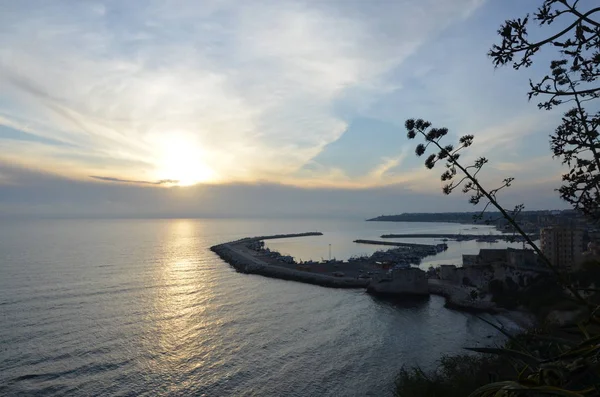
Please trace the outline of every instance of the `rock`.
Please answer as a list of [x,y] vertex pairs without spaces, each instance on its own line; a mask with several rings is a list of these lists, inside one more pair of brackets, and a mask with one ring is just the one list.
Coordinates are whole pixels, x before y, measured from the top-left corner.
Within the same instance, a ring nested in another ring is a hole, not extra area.
[[406,294],[411,295],[429,295],[428,283],[426,274],[423,270],[416,268],[406,268],[402,269],[395,269],[391,272],[381,277],[374,278],[367,287],[367,291],[375,294],[402,295]]

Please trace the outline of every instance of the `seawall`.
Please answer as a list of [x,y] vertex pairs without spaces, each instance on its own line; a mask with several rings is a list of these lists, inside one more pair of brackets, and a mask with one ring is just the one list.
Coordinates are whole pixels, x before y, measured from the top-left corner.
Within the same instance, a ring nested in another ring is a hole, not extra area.
[[[522,236],[518,235],[508,234],[451,234],[429,233],[406,233],[402,234],[384,234],[379,237],[386,239],[397,238],[444,238],[456,240],[473,240],[481,238],[492,238],[500,240],[505,240],[509,241],[515,239],[522,239]],[[533,233],[528,236],[535,240],[539,238],[539,234]]]
[[[357,279],[345,277],[337,277],[305,271],[292,269],[280,266],[272,265],[251,256],[237,249],[233,243],[224,243],[210,248],[214,252],[238,271],[242,273],[264,275],[263,276],[287,280],[297,281],[321,286],[337,288],[366,288],[369,283],[369,279]],[[261,240],[262,238],[252,238],[252,240]]]
[[362,244],[377,245],[390,246],[410,248],[436,249],[436,245],[421,244],[413,243],[395,242],[385,241],[371,240],[359,239],[352,242]]

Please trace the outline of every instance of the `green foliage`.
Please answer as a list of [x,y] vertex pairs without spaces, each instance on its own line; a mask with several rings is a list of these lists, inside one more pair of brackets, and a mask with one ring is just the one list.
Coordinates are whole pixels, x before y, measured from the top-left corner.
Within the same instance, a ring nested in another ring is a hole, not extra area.
[[[600,352],[600,333],[590,332],[594,325],[600,325],[600,318],[592,315],[589,323],[579,325],[581,335],[580,338],[561,339],[552,335],[530,335],[532,340],[538,342],[546,356],[542,356],[539,349],[535,351],[535,356],[520,352],[524,357],[520,357],[511,349],[500,349],[496,351],[499,357],[504,357],[513,362],[516,372],[510,382],[503,381],[491,383],[480,387],[469,395],[473,397],[508,395],[517,397],[522,396],[598,396],[600,393],[596,386],[600,381],[600,364],[597,357]],[[549,352],[554,348],[552,355],[548,358]]]
[[431,373],[425,373],[417,368],[402,368],[396,380],[396,397],[441,396],[447,397],[462,396],[482,397],[487,396],[600,396],[600,389],[596,389],[596,385],[600,384],[600,364],[597,357],[600,353],[600,318],[592,315],[589,322],[580,324],[576,335],[566,329],[551,328],[540,330],[532,330],[512,338],[501,348],[472,348],[468,349],[483,354],[477,355],[468,355],[446,356],[441,359],[439,367]]
[[551,310],[559,310],[572,309],[578,305],[571,300],[568,299],[562,287],[553,279],[545,277],[541,277],[525,290],[521,292],[521,301],[528,311],[537,315],[539,319],[544,319]]
[[505,283],[497,279],[490,281],[488,288],[492,297],[492,301],[499,307],[505,308],[510,310],[521,306],[529,312],[536,314],[539,320],[543,321],[550,311],[555,310],[573,310],[580,306],[569,297],[564,290],[554,278],[547,276],[540,276],[525,288],[521,287],[510,278],[506,278]]
[[491,380],[504,379],[514,373],[510,363],[498,357],[487,355],[478,355],[465,354],[454,356],[445,356],[441,358],[439,367],[434,373],[426,374],[418,368],[402,368],[396,380],[396,387],[395,396],[400,397],[465,397],[478,387],[487,384]]

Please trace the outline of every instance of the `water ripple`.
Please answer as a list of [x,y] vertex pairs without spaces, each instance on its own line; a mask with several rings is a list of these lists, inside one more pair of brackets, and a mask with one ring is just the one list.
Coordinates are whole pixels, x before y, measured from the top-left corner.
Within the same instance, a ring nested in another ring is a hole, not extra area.
[[[396,371],[402,364],[432,366],[441,354],[457,351],[466,344],[476,345],[491,330],[476,318],[443,309],[443,301],[436,297],[423,301],[388,302],[375,299],[361,291],[338,290],[236,273],[207,249],[210,245],[251,234],[273,234],[285,231],[288,224],[277,221],[162,220],[150,221],[123,220],[90,222],[74,221],[17,222],[8,226],[0,225],[0,250],[6,259],[0,268],[0,396],[34,395],[49,396],[76,395],[135,396],[316,396],[389,395]],[[351,229],[356,236],[369,237],[369,226],[362,222],[334,224],[322,221],[295,221],[300,230],[337,230],[345,239]]]

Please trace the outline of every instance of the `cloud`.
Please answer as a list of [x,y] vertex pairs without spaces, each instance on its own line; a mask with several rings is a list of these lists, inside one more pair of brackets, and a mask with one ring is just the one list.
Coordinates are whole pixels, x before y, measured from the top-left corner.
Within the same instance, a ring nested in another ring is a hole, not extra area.
[[[0,217],[222,217],[271,217],[302,216],[367,218],[386,213],[445,211],[465,211],[478,209],[469,204],[466,196],[458,193],[446,196],[439,191],[426,193],[416,192],[401,185],[394,185],[366,188],[349,188],[301,187],[270,183],[251,184],[203,185],[157,188],[151,185],[122,183],[101,183],[90,179],[82,181],[69,179],[39,171],[15,167],[0,163],[0,175],[7,178],[9,182],[0,188]],[[504,207],[511,208],[516,204],[525,203],[528,209],[566,208],[554,190],[556,182],[536,182],[514,187],[502,192],[500,199]]]
[[[214,170],[212,181],[285,180],[322,151],[325,146],[341,137],[354,113],[399,83],[385,77],[426,42],[454,22],[466,17],[482,3],[474,0],[437,1],[309,2],[281,1],[182,1],[176,3],[159,0],[144,2],[56,2],[6,2],[0,5],[0,22],[4,28],[0,38],[0,124],[68,144],[65,148],[49,150],[41,144],[20,157],[21,146],[14,144],[11,159],[31,166],[43,164],[61,171],[77,168],[82,175],[97,174],[124,180],[180,179],[181,175],[165,175],[165,170],[177,170],[165,148],[174,142],[194,153],[197,168]],[[343,102],[350,113],[343,117],[336,113],[336,104]],[[123,167],[124,162],[135,166]]]
[[90,178],[92,178],[103,181],[111,182],[126,183],[139,184],[158,185],[162,185],[166,184],[171,185],[176,184],[180,181],[167,179],[155,181],[130,180],[110,177],[96,176],[91,175]]
[[390,175],[394,169],[400,167],[407,154],[407,150],[403,150],[399,156],[391,158],[384,158],[382,163],[370,172],[369,176],[377,181],[381,181],[385,177],[390,177],[393,175]]

